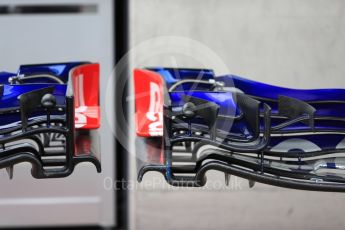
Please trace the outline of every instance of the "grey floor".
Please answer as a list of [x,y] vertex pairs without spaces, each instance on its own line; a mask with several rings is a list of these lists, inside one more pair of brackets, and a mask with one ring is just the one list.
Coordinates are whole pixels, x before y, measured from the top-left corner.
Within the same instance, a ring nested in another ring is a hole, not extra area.
[[277,230],[290,229],[345,229],[345,220],[344,215],[345,205],[344,198],[345,194],[337,193],[323,193],[304,191],[298,191],[273,187],[257,183],[254,188],[250,189],[247,181],[233,177],[229,187],[224,187],[223,174],[216,172],[210,172],[208,176],[210,182],[205,189],[177,188],[171,187],[164,183],[161,175],[154,173],[149,173],[139,187],[136,196],[136,223],[137,229],[147,230],[164,229],[266,229]]

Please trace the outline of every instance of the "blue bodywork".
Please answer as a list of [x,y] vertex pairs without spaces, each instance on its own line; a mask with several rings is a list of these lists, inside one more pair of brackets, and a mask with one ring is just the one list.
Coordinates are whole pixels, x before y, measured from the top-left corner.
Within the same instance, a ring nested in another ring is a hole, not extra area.
[[[249,180],[250,187],[254,186],[254,181],[282,187],[307,190],[322,191],[345,192],[345,89],[293,89],[280,87],[258,82],[233,75],[216,76],[211,69],[185,69],[157,67],[139,71],[135,78],[136,89],[140,88],[140,81],[150,79],[149,83],[158,84],[162,88],[159,95],[150,88],[149,114],[159,110],[155,107],[162,106],[162,113],[154,117],[162,117],[162,138],[150,137],[146,139],[149,163],[139,169],[138,180],[142,180],[144,174],[149,171],[156,171],[162,173],[168,183],[174,186],[204,186],[207,180],[206,172],[210,170],[225,172],[225,183],[229,183],[230,175],[238,176]],[[152,127],[158,123],[151,115]],[[150,160],[159,158],[159,163]],[[136,106],[140,108],[137,101]]]
[[[53,87],[54,89],[53,95],[55,96],[57,103],[58,107],[65,107],[65,101],[67,85],[70,70],[77,66],[87,63],[85,62],[70,62],[68,63],[37,64],[33,65],[21,65],[16,73],[6,72],[0,72],[0,85],[3,85],[3,94],[1,98],[0,109],[0,126],[15,122],[20,120],[20,115],[19,111],[20,107],[18,97],[23,94],[31,91],[45,88],[49,87]],[[48,74],[56,77],[66,84],[58,84],[52,80],[48,78],[43,78],[31,79],[25,80],[24,84],[10,84],[10,78],[20,75],[24,76],[42,75]],[[33,115],[39,115],[38,113]]]
[[[59,63],[43,64],[23,65],[20,66],[18,71],[17,74],[29,75],[36,74],[50,74],[58,77],[65,82],[69,81],[68,80],[70,70],[76,67],[89,62],[69,62],[67,63]],[[41,82],[41,80],[32,80],[32,82]],[[46,80],[46,81],[51,82],[53,81]]]
[[[169,92],[172,107],[180,107],[184,104],[183,97],[190,96],[212,102],[219,105],[219,116],[237,117],[240,116],[241,112],[236,103],[236,95],[233,91],[241,92],[270,106],[272,110],[272,126],[278,125],[287,120],[279,116],[278,111],[278,97],[282,95],[297,99],[308,103],[316,109],[315,116],[315,126],[313,130],[306,124],[302,122],[297,122],[282,129],[280,133],[289,133],[289,136],[272,136],[267,151],[271,148],[289,139],[302,139],[313,143],[322,150],[331,150],[345,148],[345,89],[292,89],[275,86],[258,82],[233,75],[215,76],[212,70],[204,69],[185,69],[163,68],[149,68],[147,69],[159,73],[163,78]],[[221,119],[217,120],[217,132],[222,133],[233,133],[251,138],[251,132],[246,123],[240,120],[234,122]],[[214,91],[209,90],[209,85],[205,84],[204,81],[215,82],[222,82],[222,89]],[[187,82],[184,84],[180,84],[171,91],[168,89],[181,80],[200,80],[202,82]],[[296,145],[294,149],[278,150],[281,151],[301,151],[306,152],[315,150],[302,149],[305,147]],[[193,123],[198,124],[203,124],[202,119],[194,119]],[[263,122],[261,119],[261,130],[263,130]]]
[[[0,169],[6,168],[10,178],[13,177],[14,165],[24,162],[28,162],[32,164],[31,174],[36,179],[66,177],[72,173],[76,165],[83,162],[92,162],[96,167],[99,173],[101,170],[98,142],[93,139],[98,138],[95,130],[87,129],[81,130],[78,121],[88,117],[75,111],[79,94],[84,99],[86,89],[75,85],[83,85],[86,73],[80,69],[88,67],[86,62],[69,62],[67,63],[57,63],[20,66],[17,73],[5,72],[0,72]],[[90,67],[97,67],[96,82],[98,86],[98,63],[90,63]],[[79,75],[82,81],[75,83]],[[98,89],[93,93],[98,97]],[[81,68],[74,71],[77,66]]]

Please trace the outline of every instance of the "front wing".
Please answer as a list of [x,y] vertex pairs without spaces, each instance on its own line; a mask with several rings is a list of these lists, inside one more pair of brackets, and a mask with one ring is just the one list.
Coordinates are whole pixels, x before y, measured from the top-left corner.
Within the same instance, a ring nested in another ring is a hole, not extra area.
[[[101,171],[98,129],[100,125],[99,92],[99,64],[95,63],[60,63],[56,64],[27,65],[21,67],[18,74],[1,80],[9,83],[1,85],[0,132],[0,168],[6,168],[12,178],[14,165],[24,162],[32,163],[32,176],[36,178],[48,178],[65,177],[71,174],[78,163],[85,162],[91,162],[96,166],[97,172]],[[51,72],[57,65],[60,71],[64,67],[64,73]]]
[[211,170],[224,171],[227,184],[231,174],[248,179],[252,187],[255,181],[281,187],[307,190],[345,192],[345,118],[343,111],[345,103],[345,90],[339,89],[305,90],[297,90],[271,86],[231,75],[216,77],[211,70],[158,68],[138,69],[134,70],[137,139],[146,144],[146,161],[138,171],[138,181],[142,180],[144,174],[149,171],[157,171],[163,174],[168,183],[177,186],[203,186],[206,182],[206,171]]

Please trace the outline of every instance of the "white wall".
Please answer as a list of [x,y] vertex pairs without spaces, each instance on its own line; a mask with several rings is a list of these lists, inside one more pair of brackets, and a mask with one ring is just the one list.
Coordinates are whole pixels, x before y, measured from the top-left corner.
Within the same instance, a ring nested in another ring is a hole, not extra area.
[[[232,73],[254,79],[274,84],[292,87],[314,88],[327,87],[345,87],[343,76],[345,72],[344,58],[345,48],[345,16],[344,12],[345,2],[341,0],[326,1],[322,0],[193,0],[186,1],[182,0],[147,0],[143,1],[134,0],[132,16],[132,41],[134,45],[158,36],[181,36],[193,39],[202,43],[219,55]],[[154,58],[142,64],[153,65],[172,65],[170,58]],[[185,66],[197,66],[190,60],[184,60],[178,65]]]

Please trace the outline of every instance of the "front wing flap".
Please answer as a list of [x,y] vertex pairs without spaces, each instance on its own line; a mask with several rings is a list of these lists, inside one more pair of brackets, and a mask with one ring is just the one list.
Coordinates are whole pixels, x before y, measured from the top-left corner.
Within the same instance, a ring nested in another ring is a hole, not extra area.
[[[20,77],[20,82],[14,82],[10,85],[3,85],[2,102],[12,103],[15,107],[4,108],[0,110],[0,115],[3,121],[0,127],[0,168],[6,168],[12,178],[14,165],[24,162],[32,163],[32,176],[36,178],[50,178],[65,177],[71,174],[78,163],[85,162],[90,162],[95,165],[97,172],[101,172],[99,138],[98,129],[100,125],[99,92],[99,63],[83,63],[72,67],[67,73],[66,82],[50,82],[56,79],[52,77],[48,77],[40,72],[36,74],[32,71],[26,80],[25,75]],[[34,65],[36,70],[41,65]],[[26,83],[33,80],[36,82]]]
[[[345,156],[341,153],[345,152],[345,139],[344,118],[331,116],[333,114],[342,114],[336,108],[345,101],[327,101],[324,94],[320,100],[315,99],[311,102],[292,97],[292,90],[277,87],[278,95],[276,99],[269,99],[257,97],[252,95],[255,85],[243,87],[237,77],[235,83],[240,85],[241,89],[227,83],[231,80],[217,82],[217,76],[212,79],[202,79],[202,69],[193,79],[192,73],[198,72],[192,69],[190,75],[186,74],[189,70],[179,69],[169,72],[182,73],[188,76],[192,76],[188,80],[180,79],[171,84],[171,78],[167,78],[162,68],[136,69],[134,73],[137,139],[137,149],[144,149],[146,154],[138,172],[138,181],[142,180],[144,174],[149,171],[156,171],[162,173],[169,184],[176,186],[203,186],[206,182],[206,172],[210,170],[217,170],[225,173],[226,182],[231,174],[247,179],[251,187],[257,182],[288,188],[307,190],[341,192],[345,192]],[[160,132],[151,132],[150,127],[162,127]],[[250,89],[246,94],[246,88]],[[325,90],[321,92],[332,92]]]

